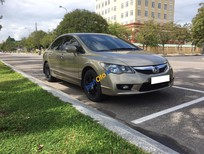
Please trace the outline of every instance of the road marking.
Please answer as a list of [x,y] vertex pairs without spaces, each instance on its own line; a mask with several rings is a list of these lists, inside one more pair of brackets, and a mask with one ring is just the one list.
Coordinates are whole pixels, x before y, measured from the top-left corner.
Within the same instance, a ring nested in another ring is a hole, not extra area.
[[189,102],[176,106],[170,108],[162,111],[160,111],[156,113],[154,113],[150,115],[144,117],[131,121],[131,122],[135,124],[139,124],[144,122],[155,118],[169,113],[173,112],[186,107],[199,103],[203,101],[204,101],[204,97],[200,97],[202,98],[199,98],[195,100]]
[[193,89],[182,87],[177,86],[173,86],[173,88],[181,89],[184,90],[196,92],[200,93],[204,93],[204,91]]

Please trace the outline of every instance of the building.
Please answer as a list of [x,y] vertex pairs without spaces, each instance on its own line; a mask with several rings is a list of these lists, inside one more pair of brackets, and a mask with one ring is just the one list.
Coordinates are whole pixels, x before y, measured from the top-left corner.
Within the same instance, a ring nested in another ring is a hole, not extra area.
[[174,22],[174,8],[175,0],[94,0],[96,1],[95,6],[95,12],[99,14],[105,18],[108,22],[117,22],[123,25],[125,25],[135,23],[139,23],[143,24],[145,21],[152,20],[156,21],[158,23]]

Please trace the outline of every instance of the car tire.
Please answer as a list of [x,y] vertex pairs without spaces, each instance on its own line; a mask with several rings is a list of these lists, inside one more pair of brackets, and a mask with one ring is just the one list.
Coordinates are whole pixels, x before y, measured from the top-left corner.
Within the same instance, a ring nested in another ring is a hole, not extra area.
[[[95,102],[99,102],[103,100],[104,96],[102,93],[101,87],[101,83],[100,82],[96,82],[97,73],[93,70],[91,69],[87,71],[86,71],[83,77],[83,88],[86,95],[90,100]],[[92,82],[92,86],[91,84]]]
[[47,81],[52,82],[56,80],[56,78],[54,78],[51,74],[50,68],[48,63],[45,63],[44,69],[44,73]]

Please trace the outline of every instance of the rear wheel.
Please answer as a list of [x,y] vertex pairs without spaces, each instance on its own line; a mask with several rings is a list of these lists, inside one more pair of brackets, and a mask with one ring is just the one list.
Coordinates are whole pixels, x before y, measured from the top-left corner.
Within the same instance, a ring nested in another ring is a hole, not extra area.
[[96,82],[97,73],[93,70],[91,69],[85,72],[87,73],[84,74],[83,81],[83,88],[86,95],[89,99],[95,102],[98,102],[102,100],[103,98],[102,92],[101,90],[101,86],[100,82]]
[[51,75],[50,68],[48,63],[45,63],[44,69],[44,73],[47,80],[48,81],[50,82],[55,81],[56,78],[55,78]]

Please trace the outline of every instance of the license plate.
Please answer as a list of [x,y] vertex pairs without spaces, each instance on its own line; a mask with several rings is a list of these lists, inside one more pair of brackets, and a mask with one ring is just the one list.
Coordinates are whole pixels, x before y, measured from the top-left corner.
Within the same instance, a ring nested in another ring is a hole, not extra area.
[[156,84],[165,82],[169,82],[170,80],[170,75],[163,75],[165,76],[152,77],[151,80],[151,84]]

